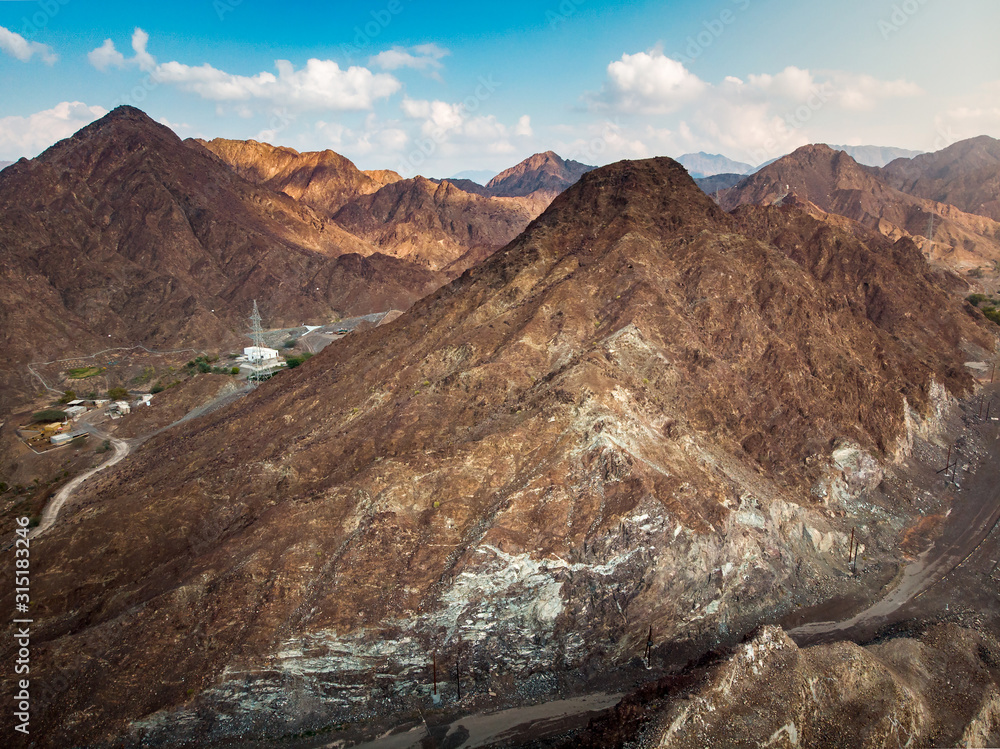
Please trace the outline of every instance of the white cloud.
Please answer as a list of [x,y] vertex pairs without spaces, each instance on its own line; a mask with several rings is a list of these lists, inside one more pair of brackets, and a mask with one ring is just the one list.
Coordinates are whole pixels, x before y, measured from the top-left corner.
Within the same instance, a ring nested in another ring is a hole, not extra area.
[[399,46],[384,51],[370,58],[369,64],[377,66],[384,70],[395,70],[401,68],[410,68],[423,71],[441,69],[443,66],[439,60],[450,54],[448,50],[431,43],[407,48]]
[[105,71],[109,68],[123,68],[129,65],[133,65],[146,72],[152,72],[156,66],[155,58],[147,52],[148,34],[140,28],[135,28],[131,40],[131,44],[134,54],[132,58],[125,58],[123,54],[119,52],[112,39],[105,39],[101,47],[96,48],[88,53],[88,60],[97,70]]
[[517,125],[513,131],[513,135],[521,137],[529,137],[533,135],[533,132],[531,124],[530,116],[526,114],[520,117]]
[[92,64],[99,69],[115,66],[134,65],[150,73],[153,81],[170,85],[212,101],[225,103],[260,102],[270,110],[281,107],[296,111],[342,111],[371,109],[376,100],[387,97],[399,91],[401,84],[395,77],[356,66],[343,69],[333,60],[309,59],[303,68],[296,70],[291,61],[275,60],[277,75],[266,71],[250,76],[231,74],[207,64],[191,66],[175,61],[159,63],[147,52],[148,34],[138,27],[132,36],[133,58],[124,58],[109,40],[88,55]]
[[11,116],[0,118],[0,158],[16,159],[24,156],[33,157],[56,142],[70,136],[82,127],[107,113],[100,106],[89,106],[81,102],[63,102],[50,109],[27,116]]
[[600,93],[591,100],[594,109],[613,109],[617,111],[649,113],[664,113],[674,111],[697,98],[706,88],[706,84],[685,68],[683,64],[668,57],[658,50],[633,54],[623,54],[620,60],[612,62],[607,66],[607,80]]
[[101,47],[96,48],[88,53],[88,59],[92,66],[101,71],[106,71],[109,67],[122,68],[127,64],[125,58],[116,48],[111,39],[106,39]]
[[0,50],[23,62],[29,61],[37,54],[43,62],[49,65],[54,64],[59,58],[48,45],[37,42],[26,40],[23,36],[0,25]]
[[[745,79],[731,75],[714,84],[703,80],[658,50],[625,55],[608,65],[604,84],[599,92],[583,97],[592,110],[616,112],[629,116],[631,122],[622,130],[635,136],[622,135],[626,140],[647,141],[660,147],[672,144],[678,149],[726,150],[735,157],[761,161],[784,153],[812,140],[820,124],[860,111],[873,110],[886,100],[922,95],[922,89],[907,80],[883,81],[869,75],[833,70],[811,70],[790,66],[776,73],[748,74]],[[648,116],[673,114],[682,120],[673,122],[676,132],[664,131],[660,120],[653,131],[641,134],[635,130],[636,123],[649,127],[654,124]]]

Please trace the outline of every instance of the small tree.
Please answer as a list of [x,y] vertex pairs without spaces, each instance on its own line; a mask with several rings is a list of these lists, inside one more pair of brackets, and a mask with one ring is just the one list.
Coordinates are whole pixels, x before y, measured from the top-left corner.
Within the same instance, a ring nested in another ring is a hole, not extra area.
[[107,393],[108,398],[112,400],[124,400],[128,398],[129,394],[128,390],[123,387],[115,387],[109,389]]
[[67,414],[61,410],[55,409],[47,409],[34,413],[31,418],[31,423],[51,423],[66,420]]
[[72,390],[65,390],[63,396],[57,401],[61,404],[65,404],[77,398],[76,393]]

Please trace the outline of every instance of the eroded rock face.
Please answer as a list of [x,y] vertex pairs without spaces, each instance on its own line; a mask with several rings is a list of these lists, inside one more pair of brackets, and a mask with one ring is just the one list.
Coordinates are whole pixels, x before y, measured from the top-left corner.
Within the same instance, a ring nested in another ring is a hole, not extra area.
[[[817,602],[816,588],[848,579],[845,548],[852,524],[843,497],[817,498],[814,486],[842,474],[846,492],[868,493],[877,470],[889,471],[911,409],[930,423],[937,386],[958,394],[971,386],[963,347],[995,348],[994,329],[954,307],[933,273],[908,273],[909,288],[878,281],[879,310],[918,293],[924,317],[873,313],[871,305],[845,301],[839,289],[863,286],[866,268],[922,262],[910,252],[883,253],[846,234],[838,240],[850,257],[819,272],[775,243],[746,235],[669,158],[616,164],[586,174],[510,245],[389,324],[340,342],[235,404],[152,440],[82,494],[74,512],[37,545],[38,670],[66,679],[57,705],[38,705],[49,743],[77,743],[124,735],[154,743],[292,730],[423,704],[434,652],[443,670],[463,663],[470,690],[511,692],[522,683],[551,688],[569,674],[610,673],[642,656],[650,626],[659,648],[692,651],[736,636],[789,610],[793,594]],[[858,505],[872,525],[870,545],[891,543],[914,511],[879,494]]]
[[800,649],[779,627],[766,627],[708,675],[706,684],[661,713],[645,737],[645,745],[673,749],[713,746],[768,746],[783,747],[990,746],[1000,741],[1000,717],[998,697],[1000,645],[991,637],[953,625],[938,625],[918,638],[898,638],[865,647],[846,642]]

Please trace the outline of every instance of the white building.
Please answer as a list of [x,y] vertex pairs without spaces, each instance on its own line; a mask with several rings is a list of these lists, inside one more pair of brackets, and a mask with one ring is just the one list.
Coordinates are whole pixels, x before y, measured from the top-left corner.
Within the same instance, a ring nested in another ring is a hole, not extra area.
[[87,407],[80,405],[71,405],[63,410],[72,420],[87,412]]
[[112,408],[122,415],[129,414],[132,409],[127,401],[116,401],[112,403]]
[[279,353],[276,349],[252,346],[244,348],[244,358],[248,363],[256,365],[277,364]]

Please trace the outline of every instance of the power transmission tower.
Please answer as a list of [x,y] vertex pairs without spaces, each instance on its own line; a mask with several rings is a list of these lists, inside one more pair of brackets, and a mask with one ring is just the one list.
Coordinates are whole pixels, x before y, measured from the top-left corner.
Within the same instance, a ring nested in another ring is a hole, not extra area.
[[252,312],[250,318],[250,336],[252,340],[252,345],[256,348],[255,355],[250,357],[251,371],[247,379],[251,387],[255,387],[264,378],[261,371],[262,353],[264,347],[263,330],[260,315],[256,299],[254,300]]

